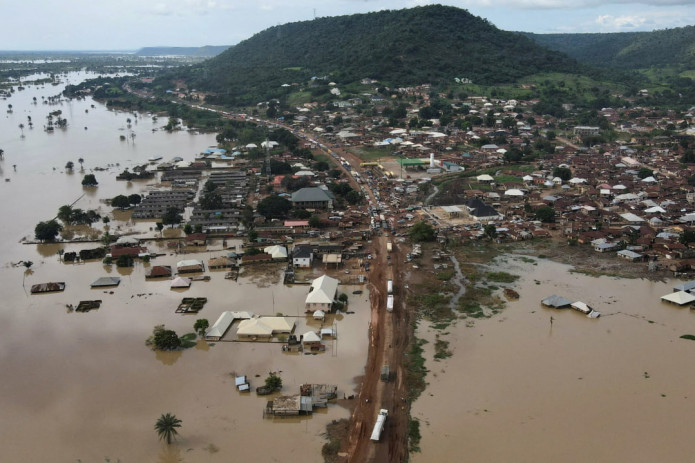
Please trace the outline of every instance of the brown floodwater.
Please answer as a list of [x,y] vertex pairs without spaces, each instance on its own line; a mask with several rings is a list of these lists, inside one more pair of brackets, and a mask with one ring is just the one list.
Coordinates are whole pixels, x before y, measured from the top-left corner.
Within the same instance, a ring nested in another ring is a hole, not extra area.
[[[691,461],[695,445],[690,440],[689,423],[695,408],[695,371],[689,367],[695,356],[695,342],[678,338],[684,334],[695,334],[695,314],[689,309],[662,303],[660,297],[670,292],[677,281],[656,282],[605,277],[596,278],[570,273],[570,267],[542,260],[536,266],[508,256],[498,267],[522,276],[515,286],[521,296],[519,300],[508,302],[503,312],[489,319],[477,320],[469,327],[463,320],[445,330],[454,356],[442,361],[433,361],[435,331],[421,323],[418,334],[431,342],[425,345],[429,386],[413,406],[413,415],[421,421],[421,453],[414,454],[413,461],[562,462]],[[542,307],[539,300],[553,294],[586,302],[604,315],[592,320],[573,310],[555,310]]]
[[[339,396],[353,394],[355,377],[363,373],[368,344],[369,294],[351,295],[357,287],[340,286],[350,297],[351,315],[336,317],[339,340],[328,344],[326,352],[318,355],[282,354],[279,344],[222,342],[212,345],[200,340],[194,348],[172,353],[154,352],[144,344],[155,325],[163,324],[181,334],[192,332],[196,318],[207,318],[212,324],[224,310],[244,310],[265,315],[297,316],[299,335],[318,325],[304,317],[302,309],[308,286],[285,287],[274,278],[240,277],[238,282],[223,279],[224,272],[210,272],[211,282],[195,282],[187,291],[171,291],[167,280],[145,281],[146,264],[125,270],[93,262],[77,265],[61,263],[56,252],[92,248],[94,244],[26,245],[19,241],[32,237],[36,222],[53,218],[60,206],[76,202],[73,207],[111,213],[102,200],[121,194],[141,193],[158,182],[116,182],[115,175],[155,154],[189,160],[215,142],[213,135],[151,131],[165,123],[142,115],[131,129],[137,132],[135,143],[119,141],[130,113],[115,113],[88,99],[55,106],[41,105],[41,96],[57,95],[61,87],[30,88],[3,102],[13,104],[13,113],[0,116],[0,147],[6,151],[0,166],[4,201],[0,202],[0,284],[2,288],[0,352],[0,409],[1,461],[71,461],[174,462],[247,461],[318,462],[326,423],[349,415],[347,410],[335,404],[308,417],[279,420],[262,419],[267,398],[235,391],[232,373],[248,375],[252,387],[259,386],[270,371],[281,372],[284,394],[295,394],[302,383],[338,384]],[[170,411],[184,422],[177,443],[169,447],[157,440],[153,427],[158,416]],[[60,108],[71,125],[67,130],[48,135],[41,128],[47,112]],[[131,222],[122,214],[110,222],[110,231],[150,233],[153,222]],[[208,303],[198,316],[173,313],[182,297],[208,297]],[[85,158],[84,171],[106,166],[109,170],[94,172],[100,185],[95,189],[83,189],[77,158]],[[38,295],[28,293],[32,284],[60,280],[68,284],[64,292]],[[88,313],[72,312],[67,306],[86,299],[102,299],[102,308]],[[152,261],[153,265],[174,265],[180,258],[161,244],[150,244],[150,249],[167,254]],[[120,287],[90,290],[90,282],[107,275],[122,277]],[[220,242],[203,252],[184,256],[204,260],[222,254]],[[36,127],[20,138],[19,122],[25,123],[30,114]],[[76,164],[73,174],[66,173],[63,166],[70,160]],[[31,269],[14,265],[21,261],[33,261]],[[38,96],[39,105],[31,104],[31,96]]]

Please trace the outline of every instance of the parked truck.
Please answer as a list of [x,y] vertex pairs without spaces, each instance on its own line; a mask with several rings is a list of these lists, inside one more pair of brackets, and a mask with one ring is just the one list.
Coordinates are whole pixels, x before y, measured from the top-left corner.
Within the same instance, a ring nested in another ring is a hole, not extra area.
[[386,307],[388,312],[392,312],[394,308],[394,296],[392,295],[388,295],[387,300],[387,307]]
[[388,413],[387,409],[381,409],[378,414],[376,423],[375,423],[371,438],[372,441],[378,442],[382,433]]
[[393,281],[394,280],[391,279],[387,280],[387,294],[391,295],[392,293],[393,295]]
[[391,241],[388,241],[386,245],[387,252],[391,253],[393,249],[393,245]]

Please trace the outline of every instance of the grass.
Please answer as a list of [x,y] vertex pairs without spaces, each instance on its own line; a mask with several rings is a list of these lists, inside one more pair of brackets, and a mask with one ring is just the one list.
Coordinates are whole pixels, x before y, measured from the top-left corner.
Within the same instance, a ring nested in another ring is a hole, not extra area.
[[454,276],[455,272],[456,271],[450,270],[452,271],[445,271],[439,272],[436,274],[436,278],[441,281],[448,281]]
[[425,366],[425,359],[423,355],[424,350],[422,346],[428,342],[425,340],[416,338],[411,345],[411,347],[406,356],[404,364],[406,373],[406,381],[409,386],[408,395],[408,400],[412,402],[417,399],[426,387],[425,378],[428,370]]
[[181,343],[181,347],[184,348],[190,348],[195,346],[196,344],[197,335],[194,333],[188,333],[180,337]]
[[683,339],[695,341],[695,335],[688,334],[680,336],[681,339]]
[[518,275],[514,275],[506,272],[501,271],[499,272],[490,272],[486,274],[486,278],[490,281],[501,283],[511,283],[517,280],[519,277]]
[[381,158],[393,157],[393,148],[389,147],[384,148],[376,147],[360,147],[362,148],[352,150],[355,154],[361,158],[365,162],[370,162],[377,161]]
[[450,342],[440,339],[438,334],[435,343],[435,347],[434,345],[435,350],[434,359],[439,360],[451,357],[454,354],[448,349]]
[[410,452],[419,452],[420,450],[419,444],[421,439],[420,426],[419,420],[415,418],[410,418],[408,426],[408,444]]

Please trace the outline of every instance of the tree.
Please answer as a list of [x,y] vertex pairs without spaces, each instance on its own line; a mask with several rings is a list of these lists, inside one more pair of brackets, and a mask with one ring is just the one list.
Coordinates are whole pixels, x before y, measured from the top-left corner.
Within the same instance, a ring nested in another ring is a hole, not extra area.
[[157,230],[161,233],[164,227],[164,224],[161,222],[156,222],[155,227],[156,225]]
[[409,232],[409,236],[414,242],[430,241],[434,240],[435,236],[434,229],[430,224],[424,221],[419,221],[410,228]]
[[80,163],[81,169],[82,170],[83,170],[83,166],[84,160],[81,156],[78,160],[79,165]]
[[273,391],[281,390],[282,386],[282,381],[281,377],[278,376],[273,373],[271,373],[265,380],[265,386]]
[[154,335],[153,342],[156,349],[161,350],[169,351],[178,349],[181,345],[181,341],[176,332],[172,330],[168,330],[164,329],[162,324],[162,327],[156,327]]
[[162,218],[162,223],[165,225],[171,225],[171,229],[175,225],[180,223],[183,219],[177,207],[169,207],[166,212]]
[[73,211],[72,207],[69,205],[65,205],[60,207],[58,211],[57,218],[66,224],[69,225],[72,223]]
[[73,170],[74,166],[74,163],[72,161],[68,161],[66,164],[65,169],[70,171]]
[[129,208],[131,204],[128,197],[124,195],[117,195],[116,197],[112,198],[111,202],[111,206],[117,208],[124,209]]
[[348,299],[348,295],[345,293],[341,293],[338,298],[338,300],[342,302],[343,304],[347,303]]
[[207,319],[197,319],[195,323],[194,324],[194,331],[198,333],[202,336],[203,336],[205,332],[208,328],[209,327],[209,323]]
[[535,214],[537,219],[544,223],[549,223],[554,222],[555,218],[555,213],[554,209],[549,206],[543,206],[537,209]]
[[82,185],[85,186],[97,186],[98,184],[97,180],[93,174],[86,174],[83,179],[82,181]]
[[315,214],[314,214],[312,215],[311,215],[308,222],[309,222],[309,226],[312,228],[318,228],[321,226],[322,222],[319,216]]
[[357,204],[361,202],[362,200],[362,195],[357,191],[353,189],[353,190],[349,191],[345,196],[345,199],[348,203],[353,204]]
[[184,233],[187,235],[191,234],[193,231],[193,227],[190,223],[186,223],[184,227]]
[[557,167],[553,169],[553,176],[555,177],[559,177],[561,180],[566,181],[570,180],[572,177],[572,173],[570,169],[565,167]]
[[221,195],[216,191],[206,191],[202,196],[200,200],[200,205],[201,209],[206,210],[217,210],[223,208],[223,201]]
[[140,204],[142,200],[142,199],[141,195],[137,194],[132,194],[128,196],[128,198],[129,204],[134,205]]
[[644,167],[642,167],[638,172],[638,176],[640,179],[644,179],[653,175],[653,171],[651,169]]
[[258,212],[264,216],[270,218],[281,217],[285,217],[288,213],[292,206],[292,204],[288,199],[275,195],[270,195],[259,202],[257,206]]
[[172,414],[168,413],[162,415],[157,420],[154,426],[160,440],[166,440],[167,444],[171,444],[173,438],[174,440],[178,434],[177,428],[180,428],[182,421]]
[[493,239],[497,236],[496,226],[493,224],[489,224],[484,227],[484,233],[488,238]]
[[122,268],[128,267],[132,267],[134,263],[134,259],[131,255],[123,254],[117,258],[116,263],[117,267]]
[[50,220],[52,221],[41,222],[35,226],[35,235],[36,239],[43,241],[53,241],[62,229],[64,227],[54,220]]
[[256,242],[256,241],[258,238],[258,232],[254,230],[250,230],[248,236],[250,242]]

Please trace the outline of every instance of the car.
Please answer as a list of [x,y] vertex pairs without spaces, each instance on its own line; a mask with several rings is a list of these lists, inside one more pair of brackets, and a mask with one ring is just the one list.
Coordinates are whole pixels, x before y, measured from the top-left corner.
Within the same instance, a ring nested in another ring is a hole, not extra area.
[[371,260],[372,259],[372,255],[370,254],[367,256],[368,260]]
[[350,274],[350,270],[348,269],[346,269],[345,272],[345,274]]

